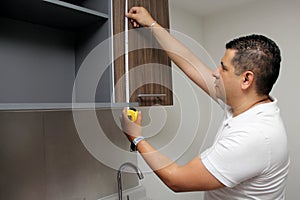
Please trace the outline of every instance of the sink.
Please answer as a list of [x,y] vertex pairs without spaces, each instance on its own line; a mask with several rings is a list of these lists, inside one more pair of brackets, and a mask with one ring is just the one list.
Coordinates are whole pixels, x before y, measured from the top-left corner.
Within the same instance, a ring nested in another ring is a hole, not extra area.
[[[142,186],[136,186],[138,187],[131,188],[123,191],[123,195],[122,195],[124,200],[152,200],[146,196],[146,189]],[[116,193],[99,199],[97,200],[118,200],[118,194]]]

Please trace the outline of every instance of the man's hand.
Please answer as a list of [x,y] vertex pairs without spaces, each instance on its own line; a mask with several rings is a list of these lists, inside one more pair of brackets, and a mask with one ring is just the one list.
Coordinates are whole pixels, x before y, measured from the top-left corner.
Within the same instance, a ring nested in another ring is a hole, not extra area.
[[127,113],[127,108],[124,108],[120,117],[121,125],[122,125],[122,129],[124,133],[130,141],[132,141],[137,137],[142,135],[142,125],[141,127],[142,121],[142,116],[141,111],[138,111],[137,121],[133,122],[128,118]]
[[133,26],[137,28],[138,27],[142,26],[146,27],[150,27],[155,21],[149,13],[144,7],[132,7],[126,15],[130,20],[130,21],[133,25]]

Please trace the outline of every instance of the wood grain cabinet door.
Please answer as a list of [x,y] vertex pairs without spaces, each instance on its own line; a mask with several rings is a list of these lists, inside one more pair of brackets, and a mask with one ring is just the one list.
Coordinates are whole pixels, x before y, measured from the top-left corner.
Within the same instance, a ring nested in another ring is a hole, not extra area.
[[[130,102],[139,102],[139,106],[166,105],[173,105],[172,80],[171,62],[166,53],[162,50],[160,46],[152,35],[150,28],[133,28],[132,26],[125,17],[125,0],[113,0],[113,33],[117,36],[114,40],[114,54],[118,55],[114,61],[114,73],[115,95],[115,102],[126,102],[125,82],[128,81],[129,91]],[[168,0],[128,0],[128,8],[135,6],[142,6],[149,10],[154,19],[165,28],[169,29],[169,21]],[[124,33],[125,29],[125,23],[128,23],[128,67],[129,73],[128,80],[125,78],[125,40],[126,34]]]

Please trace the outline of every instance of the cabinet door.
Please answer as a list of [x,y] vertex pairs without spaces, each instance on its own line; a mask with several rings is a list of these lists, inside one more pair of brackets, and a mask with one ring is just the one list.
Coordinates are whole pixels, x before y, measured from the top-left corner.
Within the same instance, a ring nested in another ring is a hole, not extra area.
[[[173,105],[171,61],[163,50],[161,50],[159,45],[153,37],[149,28],[133,28],[127,20],[125,22],[125,0],[114,1],[114,34],[120,33],[124,31],[125,23],[129,23],[128,42],[128,47],[129,87],[130,102],[138,102],[142,106],[149,106],[157,104],[162,105]],[[128,0],[128,8],[135,6],[142,6],[149,10],[154,19],[165,28],[169,29],[169,23],[168,0]],[[125,80],[124,76],[125,72],[125,56],[123,55],[114,61],[116,102],[125,102]],[[125,34],[119,34],[123,37],[117,37],[118,39],[114,41],[114,45],[115,51],[124,51],[125,42],[124,41]]]

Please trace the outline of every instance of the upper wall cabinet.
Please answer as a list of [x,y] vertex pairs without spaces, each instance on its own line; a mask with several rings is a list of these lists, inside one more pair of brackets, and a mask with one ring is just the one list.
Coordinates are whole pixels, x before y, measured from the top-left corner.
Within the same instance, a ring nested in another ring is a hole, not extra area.
[[[34,108],[38,105],[39,108],[70,108],[70,103],[72,102],[73,88],[76,76],[85,60],[96,47],[111,36],[110,19],[110,2],[97,0],[66,0],[62,1],[58,0],[10,0],[0,2],[0,24],[1,28],[0,35],[0,58],[1,62],[0,85],[0,97],[1,109],[5,109],[7,105],[15,105],[19,108],[29,109]],[[78,102],[86,103],[93,102],[111,102],[112,85],[111,82],[111,66],[103,66],[100,59],[96,61],[100,70],[105,67],[105,71],[98,82],[97,89],[92,99],[82,94],[76,97]],[[104,49],[109,49],[111,48],[109,43],[104,43]],[[109,55],[111,50],[105,52]]]
[[[113,14],[114,28],[113,32],[118,35],[114,41],[115,52],[118,56],[114,64],[116,101],[121,102],[130,99],[130,102],[139,102],[139,105],[144,106],[149,106],[157,104],[162,105],[173,105],[171,61],[161,48],[153,36],[149,28],[134,28],[125,17],[125,11],[133,6],[142,6],[146,8],[157,22],[167,29],[169,28],[169,23],[168,0],[127,0],[127,4],[125,0],[114,0],[114,16]],[[126,76],[128,71],[127,79]]]
[[[114,41],[110,38],[117,29],[119,33],[124,30],[125,18],[125,1],[116,0],[14,0],[0,1],[0,61],[0,110],[13,108],[29,109],[70,108],[72,101],[79,103],[123,103],[127,102],[123,95],[124,90],[114,89],[114,83],[124,75],[124,62],[119,59],[112,59],[116,49],[124,48],[124,41]],[[134,69],[138,66],[142,66],[142,70],[133,70],[127,82],[131,89],[130,102],[139,102],[143,105],[150,105],[157,104],[172,105],[171,78],[171,71],[162,72],[153,68],[149,63],[158,63],[169,66],[170,62],[163,52],[150,49],[139,49],[129,52],[129,68]],[[148,8],[160,24],[168,28],[168,4],[166,0],[130,1],[127,6],[140,4]],[[144,38],[144,34],[139,34],[137,30],[133,30],[138,33],[137,37],[129,34],[130,45],[141,44],[150,40]],[[143,84],[144,77],[149,77],[149,84]]]

